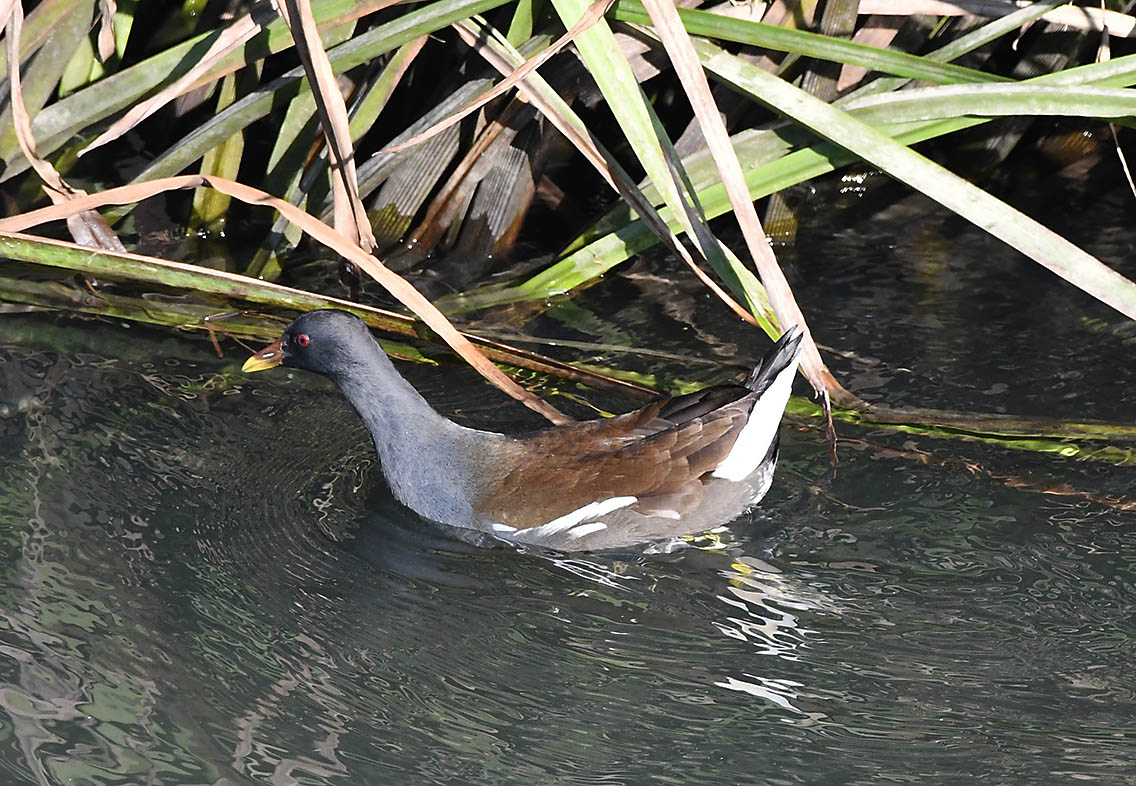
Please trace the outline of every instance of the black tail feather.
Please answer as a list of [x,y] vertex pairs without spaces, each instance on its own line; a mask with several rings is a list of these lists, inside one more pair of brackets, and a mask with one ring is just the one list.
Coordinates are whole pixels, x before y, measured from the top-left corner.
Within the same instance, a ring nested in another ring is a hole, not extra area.
[[799,352],[803,333],[797,326],[792,326],[785,332],[772,349],[768,351],[746,381],[745,386],[758,394],[764,393],[781,371],[794,362]]

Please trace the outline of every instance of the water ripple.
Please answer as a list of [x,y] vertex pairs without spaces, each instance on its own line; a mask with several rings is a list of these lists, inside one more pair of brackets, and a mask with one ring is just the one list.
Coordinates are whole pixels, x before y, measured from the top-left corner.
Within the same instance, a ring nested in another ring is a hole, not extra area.
[[698,783],[1052,782],[1054,777],[1124,783],[1133,764],[1136,528],[1114,511],[867,455],[848,458],[825,495],[808,494],[808,478],[823,475],[823,453],[808,435],[786,433],[780,479],[762,512],[732,526],[733,537],[670,554],[563,557],[471,546],[394,505],[378,480],[367,437],[337,394],[324,384],[284,377],[233,387],[217,382],[218,365],[185,361],[122,362],[3,347],[0,385],[0,780],[12,784],[495,783],[617,784]]

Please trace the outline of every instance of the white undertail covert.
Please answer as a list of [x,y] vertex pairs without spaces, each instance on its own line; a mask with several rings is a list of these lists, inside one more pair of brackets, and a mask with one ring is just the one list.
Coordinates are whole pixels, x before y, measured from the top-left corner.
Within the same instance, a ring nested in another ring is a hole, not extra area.
[[798,365],[795,361],[779,373],[770,386],[760,397],[756,403],[749,419],[726,458],[717,467],[711,476],[735,482],[743,480],[753,473],[768,452],[776,435],[791,392],[792,383]]

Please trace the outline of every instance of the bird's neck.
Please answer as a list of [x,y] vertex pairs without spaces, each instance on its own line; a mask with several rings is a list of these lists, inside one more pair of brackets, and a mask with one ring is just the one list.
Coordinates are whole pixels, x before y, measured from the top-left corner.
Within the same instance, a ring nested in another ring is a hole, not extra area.
[[360,416],[371,433],[384,475],[395,497],[419,514],[431,519],[459,526],[474,526],[475,517],[469,499],[470,478],[465,462],[469,458],[462,450],[483,434],[458,425],[437,413],[414,388],[397,373],[384,351],[375,343],[373,347],[356,354],[356,361],[333,378]]
[[459,427],[435,411],[411,384],[398,374],[389,358],[376,341],[371,341],[366,348],[356,352],[350,365],[342,369],[333,379],[376,439],[394,443],[407,442],[412,443],[426,435],[442,434]]

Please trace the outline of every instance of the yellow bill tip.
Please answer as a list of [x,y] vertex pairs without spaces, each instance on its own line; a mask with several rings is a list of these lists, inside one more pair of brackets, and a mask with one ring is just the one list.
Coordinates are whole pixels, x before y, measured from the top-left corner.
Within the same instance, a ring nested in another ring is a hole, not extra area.
[[249,373],[266,370],[280,365],[282,358],[281,342],[278,340],[248,358],[242,366],[242,372]]

